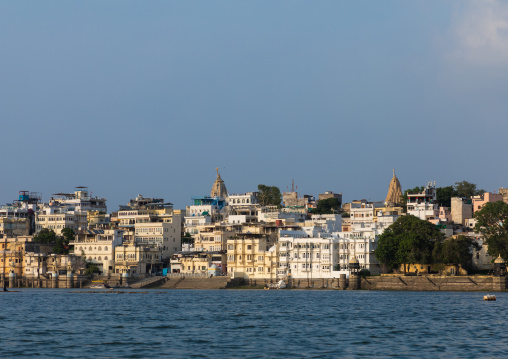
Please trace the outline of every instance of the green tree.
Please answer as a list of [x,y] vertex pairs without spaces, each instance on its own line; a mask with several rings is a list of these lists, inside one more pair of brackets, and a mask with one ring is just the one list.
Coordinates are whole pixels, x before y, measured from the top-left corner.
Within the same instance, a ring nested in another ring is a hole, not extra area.
[[41,231],[34,236],[34,242],[45,244],[51,244],[56,243],[57,239],[57,235],[56,234],[52,229],[44,228]]
[[86,264],[86,268],[85,273],[87,275],[95,274],[96,273],[100,273],[99,267],[94,264],[93,264],[89,262]]
[[259,184],[258,187],[260,204],[264,206],[271,205],[280,206],[282,200],[282,196],[279,188],[275,186],[267,186],[263,184]]
[[316,207],[316,208],[312,210],[312,213],[317,214],[330,214],[337,213],[340,209],[341,204],[339,200],[336,198],[327,198],[329,199],[319,200]]
[[491,256],[496,257],[500,254],[504,259],[508,259],[508,204],[501,201],[496,202],[487,202],[479,211],[475,212],[474,216],[477,222],[475,228],[476,231],[482,233],[484,238],[484,243],[488,245],[488,252]]
[[64,228],[62,231],[62,235],[58,237],[57,236],[56,245],[53,249],[56,254],[68,254],[70,248],[69,243],[74,240],[75,234],[74,230],[70,228]]
[[446,207],[451,207],[451,198],[454,197],[458,196],[458,193],[456,189],[452,186],[448,186],[444,187],[438,187],[436,190],[437,199],[437,203],[441,206]]
[[484,193],[486,191],[482,189],[477,189],[477,185],[464,180],[460,182],[456,182],[454,187],[456,191],[458,197],[462,197],[469,198],[473,196],[479,195]]
[[471,268],[472,265],[473,249],[479,250],[481,247],[476,240],[470,237],[460,236],[456,238],[450,238],[443,241],[437,241],[434,246],[433,255],[434,263],[461,265],[464,268]]
[[416,263],[423,264],[428,264],[432,262],[432,253],[435,242],[442,240],[443,234],[431,223],[410,215],[399,217],[397,221],[388,227],[379,238],[375,252],[376,258],[389,269],[394,269],[398,268],[403,264],[412,264]]

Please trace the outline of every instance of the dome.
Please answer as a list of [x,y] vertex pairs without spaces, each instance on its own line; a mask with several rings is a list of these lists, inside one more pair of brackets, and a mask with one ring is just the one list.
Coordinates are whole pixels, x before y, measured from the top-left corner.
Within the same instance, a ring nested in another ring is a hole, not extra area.
[[353,256],[350,260],[349,263],[352,264],[359,264],[359,260],[355,257],[357,256]]
[[504,264],[505,262],[506,261],[502,258],[500,254],[499,254],[498,258],[495,258],[497,259],[493,262],[496,264]]

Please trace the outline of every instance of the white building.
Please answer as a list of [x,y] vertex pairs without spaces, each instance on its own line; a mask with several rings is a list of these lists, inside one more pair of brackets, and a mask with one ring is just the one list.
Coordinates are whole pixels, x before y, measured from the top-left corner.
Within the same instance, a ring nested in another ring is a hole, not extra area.
[[123,230],[84,230],[77,234],[74,241],[69,244],[74,246],[74,255],[84,257],[88,261],[98,266],[103,275],[114,273],[115,247],[123,245]]
[[295,236],[289,237],[279,237],[279,266],[277,270],[277,278],[310,279],[335,278],[339,278],[339,272],[335,270],[338,263],[338,241],[331,237],[326,238],[312,237],[302,237],[306,234],[294,232]]
[[439,217],[439,207],[437,203],[437,191],[435,186],[435,182],[428,182],[427,186],[421,193],[413,194],[408,194],[407,209],[407,213],[423,220],[434,219]]

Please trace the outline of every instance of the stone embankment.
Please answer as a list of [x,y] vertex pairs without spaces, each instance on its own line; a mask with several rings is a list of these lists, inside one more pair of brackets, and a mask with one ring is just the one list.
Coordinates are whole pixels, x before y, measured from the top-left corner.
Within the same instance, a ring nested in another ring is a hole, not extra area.
[[506,277],[478,276],[408,276],[396,275],[388,276],[384,276],[363,277],[361,280],[361,289],[368,290],[406,291],[501,291],[506,290]]
[[164,289],[223,289],[241,285],[243,284],[243,279],[233,279],[227,276],[207,277],[193,277],[182,276],[178,277],[168,277],[166,282],[157,288]]

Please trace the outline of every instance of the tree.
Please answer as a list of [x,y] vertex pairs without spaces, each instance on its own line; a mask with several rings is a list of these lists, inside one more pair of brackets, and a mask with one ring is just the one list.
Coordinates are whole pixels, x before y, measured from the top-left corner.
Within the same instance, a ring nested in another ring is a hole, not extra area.
[[264,206],[271,205],[280,206],[282,200],[282,196],[280,191],[278,187],[274,186],[267,186],[263,184],[259,184],[258,187],[260,204]]
[[34,236],[34,242],[36,242],[44,244],[52,244],[56,243],[57,237],[56,233],[51,229],[45,228],[44,227],[41,231]]
[[452,186],[448,186],[444,187],[438,187],[436,190],[437,199],[437,203],[441,206],[446,207],[451,207],[451,198],[454,197],[458,196],[458,193],[456,189]]
[[329,199],[319,200],[316,207],[316,208],[312,210],[313,215],[314,214],[332,214],[337,212],[340,208],[341,204],[337,198],[327,198]]
[[496,257],[500,254],[504,259],[508,259],[508,204],[501,201],[484,203],[484,205],[479,211],[475,212],[474,216],[477,222],[475,228],[476,231],[482,233],[484,238],[484,243],[488,245],[488,252],[491,256]]
[[481,247],[476,240],[470,237],[459,236],[456,238],[451,238],[441,241],[436,242],[434,247],[433,254],[434,262],[436,263],[460,265],[464,268],[470,268],[472,264],[473,249],[479,250]]
[[464,180],[460,182],[456,182],[454,187],[456,191],[458,197],[462,197],[469,198],[473,196],[479,195],[484,193],[486,191],[482,189],[477,189],[477,185]]
[[68,254],[69,252],[69,243],[74,240],[75,234],[74,230],[70,228],[64,228],[62,231],[62,236],[58,237],[57,236],[56,245],[53,249],[56,254]]
[[394,269],[398,268],[403,264],[412,264],[416,263],[423,264],[430,264],[432,261],[432,253],[435,241],[441,241],[444,235],[431,223],[410,215],[399,217],[397,221],[388,227],[379,238],[375,254],[376,258],[389,269]]

